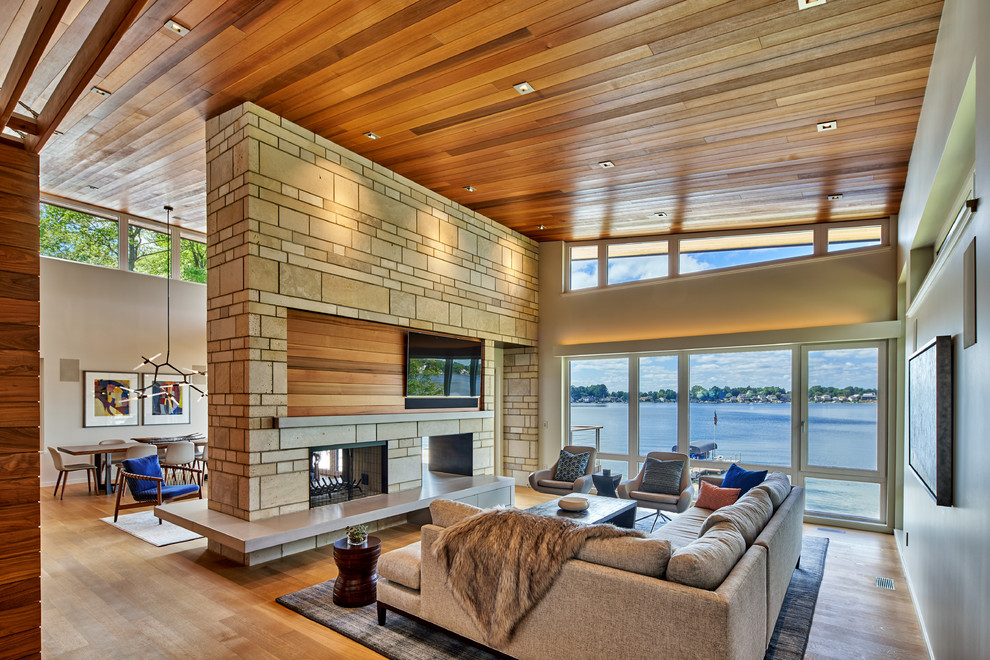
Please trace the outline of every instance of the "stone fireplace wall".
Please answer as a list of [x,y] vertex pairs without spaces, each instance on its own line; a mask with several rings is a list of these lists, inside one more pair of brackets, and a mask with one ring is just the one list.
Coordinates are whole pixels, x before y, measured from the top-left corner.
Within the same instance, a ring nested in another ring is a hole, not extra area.
[[[307,508],[308,445],[319,434],[389,441],[389,457],[396,462],[396,488],[415,488],[420,477],[412,467],[421,455],[418,437],[446,432],[420,429],[432,421],[372,423],[301,429],[277,429],[273,420],[286,416],[286,313],[291,308],[480,338],[491,348],[496,341],[534,347],[537,339],[537,243],[249,102],[207,121],[208,286],[209,420],[210,431],[211,509],[252,521]],[[475,432],[476,470],[493,472],[494,421],[467,418],[455,421],[459,432]],[[486,365],[484,411],[492,410],[492,363]],[[338,444],[323,438],[312,445]]]

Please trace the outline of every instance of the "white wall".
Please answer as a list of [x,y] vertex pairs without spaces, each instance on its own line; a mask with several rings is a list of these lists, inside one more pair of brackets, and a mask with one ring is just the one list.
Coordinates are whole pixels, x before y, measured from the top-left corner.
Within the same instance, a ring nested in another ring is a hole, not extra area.
[[[990,44],[982,29],[990,24],[990,3],[985,0],[946,0],[939,35],[901,209],[902,218],[919,218],[930,196],[930,188],[971,66],[976,59],[976,194],[982,201],[969,229],[949,256],[945,269],[930,276],[930,292],[917,302],[908,319],[907,352],[936,335],[952,334],[954,357],[954,507],[938,507],[905,464],[903,531],[899,536],[905,566],[933,653],[937,659],[990,658],[990,637],[985,626],[990,617],[990,485],[990,441],[986,440],[990,422],[990,294],[990,228],[987,221],[990,205]],[[977,248],[977,343],[967,349],[962,347],[962,253],[975,236]],[[900,245],[911,245],[918,227],[912,221],[901,224]]]
[[[197,403],[191,396],[191,424],[83,428],[83,396],[82,371],[110,371],[133,372],[142,355],[150,356],[166,349],[166,282],[163,278],[52,259],[41,258],[41,356],[43,360],[42,379],[42,443],[51,446],[90,444],[106,439],[187,434],[196,431],[207,433],[207,406],[205,400]],[[177,366],[206,365],[206,289],[204,285],[172,280],[171,285],[171,362]],[[60,363],[62,359],[79,360],[80,371],[75,382],[60,382]],[[41,484],[53,485],[57,477],[48,450],[43,450]],[[69,482],[85,481],[84,473],[73,473]]]

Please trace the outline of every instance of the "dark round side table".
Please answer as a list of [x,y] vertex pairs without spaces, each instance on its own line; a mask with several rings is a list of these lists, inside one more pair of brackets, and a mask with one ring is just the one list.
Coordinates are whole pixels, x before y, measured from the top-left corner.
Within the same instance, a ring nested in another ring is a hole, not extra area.
[[615,474],[605,475],[602,473],[592,474],[593,483],[599,496],[608,497],[618,497],[616,491],[617,487],[621,481],[622,474]]
[[375,603],[377,599],[377,562],[381,552],[381,542],[378,537],[369,536],[364,544],[358,545],[349,545],[346,537],[334,542],[333,556],[338,569],[338,574],[333,587],[333,604],[344,607],[358,607]]

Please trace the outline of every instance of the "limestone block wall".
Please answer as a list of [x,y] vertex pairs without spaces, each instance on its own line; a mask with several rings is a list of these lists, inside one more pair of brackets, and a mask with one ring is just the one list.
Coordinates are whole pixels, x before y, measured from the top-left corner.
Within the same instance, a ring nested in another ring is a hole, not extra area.
[[503,396],[504,400],[503,417],[503,469],[506,476],[512,477],[521,485],[528,483],[528,475],[538,469],[539,453],[538,382],[538,354],[534,347],[507,349],[503,350]]
[[[538,253],[537,243],[249,102],[207,121],[208,258],[211,275],[208,286],[208,323],[211,508],[249,520],[301,510],[309,505],[297,493],[308,468],[304,449],[286,446],[272,419],[286,415],[286,312],[292,308],[480,338],[490,347],[495,341],[535,347],[538,317],[537,287]],[[493,424],[476,433],[476,465],[494,467]],[[492,410],[492,369],[487,369],[483,407]],[[416,450],[399,442],[396,452]]]

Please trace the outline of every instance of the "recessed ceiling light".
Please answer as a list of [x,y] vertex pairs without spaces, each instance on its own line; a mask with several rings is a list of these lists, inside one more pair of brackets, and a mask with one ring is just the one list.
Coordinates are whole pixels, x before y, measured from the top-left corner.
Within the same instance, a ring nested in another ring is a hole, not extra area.
[[546,226],[541,224],[542,225],[538,225],[537,229],[540,230],[545,230],[546,228]]
[[827,200],[831,200],[833,201],[837,200],[841,200],[844,196],[841,194],[831,194],[827,196]]
[[173,20],[166,21],[165,27],[172,32],[180,36],[185,36],[190,30],[177,22]]
[[91,92],[104,97],[109,97],[111,94],[111,92],[97,87],[92,87]]
[[473,186],[469,185],[468,186],[464,186],[464,190],[468,191],[469,192],[473,192],[477,189]]
[[803,10],[812,7],[825,4],[827,0],[798,0],[798,9]]
[[362,135],[367,138],[371,140],[375,140],[380,139],[379,135],[373,132],[367,132]]
[[837,127],[837,122],[833,120],[834,121],[821,122],[817,124],[817,131],[820,132],[835,130]]
[[653,214],[655,217],[662,218],[666,218],[668,213],[660,211],[662,212],[657,212]]
[[611,168],[615,167],[615,166],[614,162],[607,160],[605,161],[599,162],[598,165],[602,168]]
[[512,86],[520,95],[528,94],[535,91],[535,89],[530,83],[526,82],[522,82]]

